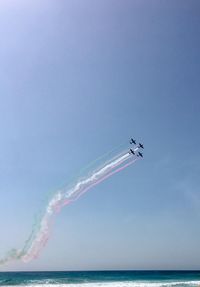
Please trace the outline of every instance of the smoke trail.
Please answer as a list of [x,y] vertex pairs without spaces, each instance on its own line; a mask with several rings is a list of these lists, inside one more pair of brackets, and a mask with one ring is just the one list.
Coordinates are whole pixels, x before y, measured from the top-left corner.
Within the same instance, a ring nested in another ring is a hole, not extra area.
[[[82,172],[86,172],[89,168],[93,168],[91,167],[100,160],[110,155],[118,150],[123,147],[125,147],[125,144],[128,142],[123,142],[125,143],[122,143],[116,147],[113,148],[97,158],[91,162],[86,166],[79,171],[78,176],[80,176]],[[126,151],[121,152],[123,153]],[[77,179],[77,176],[76,177]]]
[[[120,172],[121,171],[127,167],[132,164],[137,160],[139,159],[137,158],[135,158],[135,159],[129,162],[121,167],[120,167],[117,169],[109,173],[100,179],[96,182],[86,188],[80,193],[78,195],[74,200],[73,198],[73,201],[77,200],[82,195],[90,189],[103,181],[110,177],[116,173]],[[69,200],[68,202],[70,203]]]
[[[42,248],[44,247],[48,240],[51,226],[55,215],[64,206],[78,199],[82,195],[90,189],[116,173],[124,169],[134,162],[139,158],[135,157],[130,162],[130,154],[126,152],[125,154],[119,154],[110,160],[107,161],[99,167],[92,171],[91,171],[89,175],[81,179],[78,179],[76,183],[70,188],[68,187],[58,190],[54,195],[49,202],[43,215],[39,222],[35,225],[30,235],[26,241],[22,249],[20,250],[13,249],[6,255],[4,259],[0,260],[0,265],[8,263],[14,260],[21,260],[27,262],[35,258],[37,258]],[[135,151],[139,148],[135,148],[134,152]],[[128,163],[124,163],[128,161]]]
[[[118,157],[126,152],[125,145],[127,142],[127,141],[120,144],[116,147],[113,148],[105,153],[94,160],[92,161],[80,170],[76,175],[72,176],[70,180],[67,181],[71,183],[77,180],[77,178],[80,178],[82,173],[86,173],[89,169],[92,169],[92,166],[99,161],[104,159],[108,156],[114,153],[115,151],[115,154],[118,150],[123,148],[124,146],[124,150],[117,155],[117,157]],[[50,197],[56,192],[54,191],[55,192],[51,192]],[[111,161],[115,159],[113,157],[112,159],[108,161]],[[66,188],[70,186],[68,184]],[[104,164],[105,166],[105,161]]]
[[[35,241],[33,245],[30,249],[29,251],[30,253],[23,257],[23,260],[26,262],[38,257],[38,253],[39,254],[41,250],[47,242],[49,236],[50,224],[52,223],[49,223],[49,225],[47,229],[45,230],[43,234],[40,234],[40,237]],[[103,177],[99,179],[99,180],[88,186],[79,193],[78,192],[77,196],[72,199],[66,201],[62,203],[62,206],[60,206],[60,210],[63,206],[70,204],[73,201],[75,201],[79,199],[80,197],[81,196],[93,187],[97,185],[106,179],[117,173],[121,171],[130,165],[134,163],[137,159],[137,158],[133,160],[115,170],[107,174]]]
[[108,163],[107,163],[99,169],[95,170],[91,175],[85,178],[78,181],[75,186],[68,190],[63,189],[63,190],[57,192],[51,200],[46,208],[46,212],[40,223],[40,229],[37,234],[28,250],[27,249],[26,255],[22,257],[22,260],[26,262],[34,258],[39,252],[43,243],[44,238],[48,237],[50,229],[51,224],[53,217],[58,210],[65,204],[62,203],[66,202],[66,198],[70,202],[76,200],[77,197],[80,197],[79,193],[81,193],[83,189],[89,189],[90,185],[94,184],[96,182],[104,176],[111,170],[117,166],[122,164],[125,161],[130,158],[130,154],[127,153]]

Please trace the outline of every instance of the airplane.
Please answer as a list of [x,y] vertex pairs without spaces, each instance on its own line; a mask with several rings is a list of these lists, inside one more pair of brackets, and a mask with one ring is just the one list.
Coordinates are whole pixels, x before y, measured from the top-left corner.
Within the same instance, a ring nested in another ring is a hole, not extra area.
[[143,154],[140,152],[138,152],[137,156],[139,157],[143,157]]
[[142,145],[140,142],[138,147],[144,149],[143,143]]
[[133,140],[133,137],[132,139],[131,137],[130,144],[136,144],[136,142],[137,141]]
[[130,149],[129,153],[134,155],[135,154],[134,150]]

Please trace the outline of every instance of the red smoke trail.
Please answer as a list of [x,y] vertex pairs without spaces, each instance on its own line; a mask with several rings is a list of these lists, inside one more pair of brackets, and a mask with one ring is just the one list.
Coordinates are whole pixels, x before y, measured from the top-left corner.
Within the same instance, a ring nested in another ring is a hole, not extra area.
[[[90,185],[81,191],[82,192],[78,194],[77,197],[71,200],[68,199],[63,202],[60,206],[56,206],[57,212],[61,210],[64,206],[68,205],[73,202],[79,199],[81,195],[82,195],[88,191],[93,187],[99,184],[108,178],[121,171],[132,164],[139,159],[137,158],[135,158],[135,159],[122,166],[115,170],[107,174],[94,183]],[[48,234],[44,234],[44,237],[42,238],[41,239],[38,245],[39,246],[36,246],[35,250],[32,251],[29,255],[30,258],[37,258],[40,252],[40,251],[46,244],[49,238],[49,231],[48,229]],[[119,165],[119,164],[115,166],[115,167]]]
[[[69,204],[79,199],[82,195],[88,191],[93,187],[99,184],[116,173],[121,171],[139,159],[135,156],[132,161],[130,159],[132,156],[128,153],[123,152],[103,164],[89,174],[84,178],[79,178],[76,184],[71,188],[67,187],[61,190],[58,190],[49,202],[46,208],[44,215],[41,219],[37,224],[38,225],[37,229],[31,231],[31,235],[26,241],[24,246],[21,250],[13,249],[0,261],[0,265],[5,264],[14,260],[20,260],[27,262],[35,258],[37,258],[41,250],[46,244],[49,238],[50,234],[50,230],[53,222],[55,218],[55,214],[59,212],[64,206]],[[134,151],[138,150],[137,146]],[[129,161],[125,165],[125,161]]]

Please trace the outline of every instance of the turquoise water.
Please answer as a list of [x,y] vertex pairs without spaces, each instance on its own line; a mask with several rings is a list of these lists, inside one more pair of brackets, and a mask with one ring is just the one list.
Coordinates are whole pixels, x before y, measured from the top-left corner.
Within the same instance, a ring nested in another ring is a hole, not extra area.
[[79,287],[92,287],[90,286],[99,287],[97,286],[106,287],[149,287],[158,287],[165,286],[167,287],[174,286],[178,287],[183,286],[200,286],[200,271],[84,271],[80,272],[76,271],[72,272],[68,272],[0,272],[0,286],[20,286],[18,285],[27,286],[40,287],[43,285],[51,287],[54,285],[63,287],[66,286],[70,287],[74,286]]

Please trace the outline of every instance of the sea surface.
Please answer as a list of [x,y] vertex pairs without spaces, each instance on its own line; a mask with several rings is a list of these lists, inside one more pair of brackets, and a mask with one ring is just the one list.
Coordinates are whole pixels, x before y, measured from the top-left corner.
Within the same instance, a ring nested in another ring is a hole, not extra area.
[[168,287],[173,286],[180,287],[191,286],[200,286],[200,271],[80,271],[72,271],[66,272],[63,271],[59,272],[0,272],[0,286],[18,286],[40,287],[45,285],[47,287],[93,287],[91,286],[98,287],[154,287],[160,287],[164,286]]

